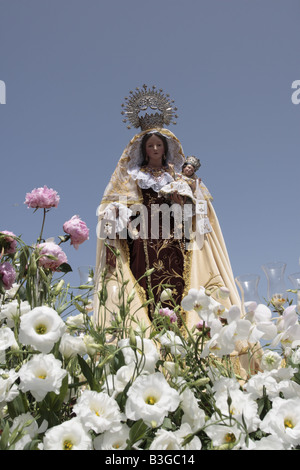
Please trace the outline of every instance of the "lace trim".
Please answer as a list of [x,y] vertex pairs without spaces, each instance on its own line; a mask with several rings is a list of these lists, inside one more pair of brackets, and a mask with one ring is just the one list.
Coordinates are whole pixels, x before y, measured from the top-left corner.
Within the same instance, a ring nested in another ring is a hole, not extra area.
[[158,192],[166,185],[174,181],[173,177],[166,171],[165,171],[158,175],[153,174],[150,172],[144,170],[146,169],[140,169],[138,168],[131,171],[130,173],[133,179],[137,182],[138,186],[142,189],[147,189],[152,188],[154,191]]

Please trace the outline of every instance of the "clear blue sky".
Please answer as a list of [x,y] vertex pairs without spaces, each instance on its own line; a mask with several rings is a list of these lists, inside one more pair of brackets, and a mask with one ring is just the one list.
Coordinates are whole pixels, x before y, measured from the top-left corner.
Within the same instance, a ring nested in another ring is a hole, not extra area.
[[170,127],[182,143],[185,153],[197,155],[203,163],[199,173],[214,197],[214,205],[221,225],[235,276],[249,272],[261,274],[261,294],[265,295],[261,264],[270,261],[287,261],[287,274],[300,270],[299,174],[300,107],[291,103],[292,81],[300,79],[299,45],[300,41],[300,4],[298,0],[155,0],[149,2],[139,0],[0,0],[0,79],[6,83],[6,105],[0,105],[0,153],[1,157],[0,212],[0,230],[10,230],[19,235],[28,243],[34,242],[38,236],[42,214],[33,212],[24,205],[25,194],[36,187],[46,185],[57,190],[61,198],[59,206],[48,214],[45,231],[45,238],[63,234],[62,224],[74,214],[80,215],[90,228],[90,239],[76,251],[67,244],[64,248],[74,272],[70,277],[76,284],[78,265],[94,265],[96,241],[96,210],[105,187],[125,146],[134,134],[122,121],[121,104],[130,90],[145,83],[150,86],[155,84],[173,97],[179,110],[178,125]]

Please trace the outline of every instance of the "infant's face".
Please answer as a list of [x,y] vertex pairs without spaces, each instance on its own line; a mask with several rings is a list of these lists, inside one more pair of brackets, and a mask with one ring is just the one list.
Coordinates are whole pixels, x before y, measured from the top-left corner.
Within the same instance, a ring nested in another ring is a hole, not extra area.
[[192,166],[194,165],[189,164],[185,166],[183,170],[183,174],[190,177],[191,176],[194,174],[195,170],[196,169]]

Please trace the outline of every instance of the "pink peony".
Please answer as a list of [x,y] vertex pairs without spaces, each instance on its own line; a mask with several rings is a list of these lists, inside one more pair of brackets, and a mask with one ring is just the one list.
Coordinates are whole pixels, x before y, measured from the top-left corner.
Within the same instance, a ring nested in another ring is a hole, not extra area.
[[78,249],[79,245],[85,241],[89,239],[89,229],[88,229],[86,224],[76,215],[74,215],[71,219],[65,222],[63,226],[63,230],[68,234],[70,235],[71,241],[71,245],[73,245],[75,249]]
[[1,237],[0,244],[0,245],[4,246],[4,254],[11,254],[16,252],[17,242],[18,241],[14,238],[11,237],[15,237],[15,234],[13,232],[7,231],[2,231],[1,230],[0,235],[3,234],[8,236],[6,237]]
[[57,207],[60,199],[57,192],[52,189],[50,189],[46,186],[32,190],[31,193],[26,194],[25,202],[23,202],[29,206],[27,207],[34,208],[41,208],[48,209],[52,207]]
[[[67,256],[60,247],[60,246],[53,242],[45,242],[38,245],[38,247],[41,251],[40,250],[40,255],[44,255],[39,260],[39,265],[47,269],[50,269],[54,271],[62,264],[67,262]],[[51,255],[51,258],[47,257]]]
[[173,323],[177,321],[177,317],[174,311],[168,308],[162,308],[159,310],[159,314],[162,316],[166,316],[170,318],[171,323]]
[[0,280],[1,280],[5,290],[7,290],[11,288],[16,278],[16,272],[13,266],[8,262],[3,262],[0,266]]

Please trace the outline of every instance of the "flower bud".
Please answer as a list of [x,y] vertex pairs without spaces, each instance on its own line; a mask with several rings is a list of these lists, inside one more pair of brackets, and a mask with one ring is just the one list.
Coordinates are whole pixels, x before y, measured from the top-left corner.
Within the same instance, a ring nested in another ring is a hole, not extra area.
[[161,294],[160,298],[161,302],[164,302],[171,299],[172,297],[172,290],[168,288],[166,289],[164,289]]
[[129,341],[130,339],[129,343],[131,347],[136,347],[136,336],[135,336],[133,328],[131,326],[129,333]]
[[60,280],[58,284],[55,286],[54,291],[53,290],[54,295],[58,295],[61,291],[64,285],[65,281],[63,279],[61,280]]
[[220,287],[217,292],[217,297],[224,300],[228,299],[230,295],[230,292],[228,288],[224,287]]

